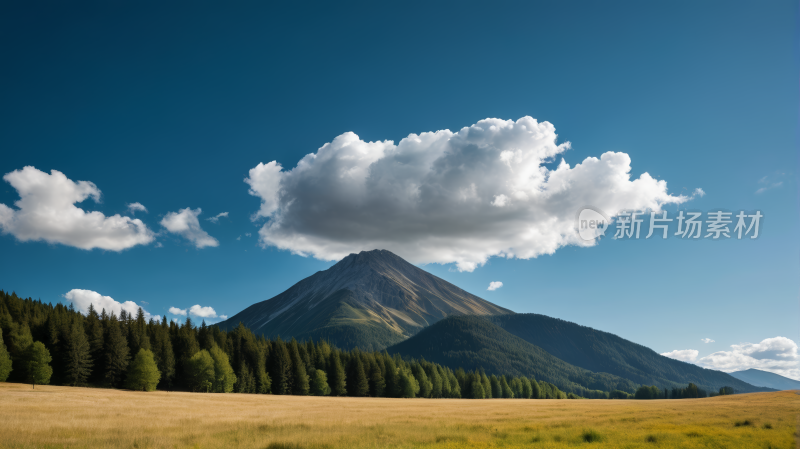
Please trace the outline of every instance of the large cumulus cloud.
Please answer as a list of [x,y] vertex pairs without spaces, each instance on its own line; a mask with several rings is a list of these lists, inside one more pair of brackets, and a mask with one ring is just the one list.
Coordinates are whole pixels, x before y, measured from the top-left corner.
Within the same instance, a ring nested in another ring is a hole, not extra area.
[[797,344],[789,338],[779,336],[765,339],[759,343],[747,343],[736,345],[731,345],[731,351],[718,351],[702,358],[697,361],[698,365],[727,372],[739,371],[753,368],[771,372],[795,379],[800,379],[800,358]]
[[74,182],[57,170],[53,170],[48,174],[31,166],[27,166],[22,169],[8,173],[2,178],[16,189],[21,199],[15,203],[17,210],[0,203],[0,230],[14,236],[21,241],[42,240],[52,243],[58,243],[83,249],[99,248],[108,250],[119,251],[141,244],[148,244],[154,240],[154,235],[141,220],[118,215],[107,217],[99,211],[87,212],[74,205],[90,198],[99,203],[101,196],[101,192],[94,183],[87,181]]
[[386,248],[416,263],[456,263],[458,270],[471,271],[494,255],[527,259],[551,253],[566,245],[590,246],[594,243],[581,240],[573,228],[576,214],[581,207],[589,204],[611,214],[626,209],[658,209],[666,203],[681,203],[688,198],[667,194],[667,185],[645,173],[635,180],[630,178],[631,160],[626,153],[607,152],[599,158],[591,157],[572,167],[563,160],[552,171],[544,165],[571,148],[569,142],[558,144],[554,125],[527,117],[516,120],[487,119],[454,133],[448,130],[409,135],[396,145],[391,141],[365,142],[353,133],[344,133],[301,160],[294,169],[286,170],[276,161],[254,167],[245,180],[250,186],[250,193],[261,198],[261,205],[253,219],[267,219],[259,233],[262,244],[325,260],[336,260],[356,251]]

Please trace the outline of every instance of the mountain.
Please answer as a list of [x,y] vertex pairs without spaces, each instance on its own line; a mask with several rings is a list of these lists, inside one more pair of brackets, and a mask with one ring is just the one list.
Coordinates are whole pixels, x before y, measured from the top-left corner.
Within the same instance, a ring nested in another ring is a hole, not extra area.
[[750,369],[741,371],[728,373],[732,376],[738,379],[753,385],[779,390],[793,390],[800,389],[800,381],[794,380],[777,374],[756,369]]
[[583,389],[611,391],[616,389],[631,392],[635,391],[637,384],[627,379],[605,373],[596,373],[570,364],[550,354],[541,348],[513,335],[484,318],[469,316],[453,316],[445,319],[421,331],[414,336],[387,349],[388,353],[398,353],[405,357],[428,360],[456,369],[461,367],[467,370],[483,369],[488,374],[534,377],[554,384],[564,391],[584,395]]
[[763,388],[755,387],[745,380],[720,371],[705,369],[695,365],[665,357],[646,347],[629,341],[612,334],[551,317],[537,314],[515,314],[489,317],[492,322],[512,334],[570,364],[595,372],[609,373],[641,384],[672,388],[679,386],[686,386],[690,381],[706,391],[717,391],[720,387],[729,386],[740,392],[767,391]]
[[268,337],[325,339],[342,348],[358,347],[367,350],[378,350],[403,340],[443,318],[454,315],[492,315],[514,313],[467,292],[407,262],[398,256],[386,250],[374,250],[349,255],[327,270],[319,272],[301,281],[277,296],[249,307],[217,325],[224,330],[229,330],[242,323],[256,333]]

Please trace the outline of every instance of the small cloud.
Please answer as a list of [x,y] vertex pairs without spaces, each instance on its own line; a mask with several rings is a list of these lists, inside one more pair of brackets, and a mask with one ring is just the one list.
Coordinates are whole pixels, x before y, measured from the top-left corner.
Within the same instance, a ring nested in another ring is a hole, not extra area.
[[133,202],[135,203],[131,203],[127,204],[127,209],[134,215],[136,211],[148,213],[148,211],[145,206],[138,202]]
[[206,318],[217,318],[217,315],[215,311],[212,307],[202,307],[199,305],[195,305],[190,307],[188,312],[193,316],[197,317]]
[[715,340],[708,338],[704,338],[700,340],[704,343],[714,343],[715,341]]
[[506,195],[502,194],[498,195],[496,195],[493,200],[490,204],[493,206],[498,207],[502,207],[504,206],[508,203],[509,199]]
[[488,288],[486,289],[489,291],[494,291],[502,287],[503,287],[503,282],[495,281],[491,282]]
[[250,233],[245,233],[246,238],[247,237],[251,237],[252,234]]
[[163,247],[163,244],[160,242],[156,242],[156,245],[155,243],[154,247],[159,248]]
[[219,242],[201,228],[197,217],[203,211],[199,208],[194,210],[190,208],[186,208],[176,212],[169,212],[160,222],[163,227],[168,231],[182,236],[193,243],[199,249],[208,246],[215,247],[219,246]]
[[663,356],[682,361],[687,362],[694,362],[697,358],[699,354],[699,350],[689,349],[685,350],[676,350],[660,354]]
[[145,301],[140,301],[139,300],[140,304],[145,305],[149,305],[149,303]]
[[212,307],[205,307],[198,305],[194,305],[187,309],[180,309],[176,307],[169,307],[169,313],[174,315],[187,316],[187,314],[195,317],[204,318],[219,318],[215,311]]
[[174,307],[170,307],[168,310],[169,313],[175,315],[187,316],[187,310],[185,309],[181,309]]
[[224,217],[228,217],[229,213],[230,212],[224,212],[217,214],[218,215],[206,219],[207,221],[211,221],[213,223],[218,223],[220,218]]
[[[136,316],[140,307],[135,302],[131,301],[120,302],[115,300],[111,297],[102,295],[95,291],[79,289],[73,289],[63,295],[65,299],[73,304],[78,311],[87,314],[90,305],[92,305],[99,315],[103,309],[109,314],[113,313],[118,317],[123,310],[130,315]],[[146,319],[155,318],[144,309],[143,312]]]
[[781,186],[783,183],[782,179],[785,173],[777,172],[770,175],[765,176],[758,181],[758,184],[762,186],[754,192],[757,194],[761,194],[767,191]]
[[226,315],[219,315],[219,318],[223,320],[224,320],[228,319],[228,316]]
[[705,196],[706,193],[705,192],[702,188],[696,188],[693,193],[692,195],[693,197],[696,196],[701,197]]
[[241,235],[236,238],[237,241],[241,240]]

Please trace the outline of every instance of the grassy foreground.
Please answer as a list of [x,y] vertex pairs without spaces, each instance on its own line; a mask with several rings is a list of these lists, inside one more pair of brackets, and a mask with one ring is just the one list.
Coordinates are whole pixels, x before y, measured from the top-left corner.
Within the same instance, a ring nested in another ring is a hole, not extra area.
[[719,448],[796,448],[795,436],[800,410],[800,396],[795,392],[759,393],[702,399],[636,401],[632,400],[453,400],[313,397],[159,392],[147,393],[112,390],[41,386],[0,383],[0,447],[23,448],[94,447],[125,448],[169,447],[184,448],[279,448],[394,447],[400,448],[519,447]]

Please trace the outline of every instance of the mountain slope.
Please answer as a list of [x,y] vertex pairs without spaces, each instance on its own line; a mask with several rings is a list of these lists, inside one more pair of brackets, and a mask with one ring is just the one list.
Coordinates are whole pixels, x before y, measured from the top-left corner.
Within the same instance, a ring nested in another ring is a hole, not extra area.
[[329,269],[315,274],[299,282],[284,292],[270,299],[253,305],[217,325],[222,329],[232,329],[240,322],[256,333],[270,337],[327,339],[341,348],[381,349],[407,338],[427,326],[451,315],[489,315],[514,313],[480,298],[412,265],[389,251],[376,250],[349,255]]
[[780,390],[791,390],[800,389],[800,381],[795,380],[773,373],[756,369],[749,369],[741,371],[728,373],[734,377],[752,385]]
[[554,384],[564,391],[582,394],[583,389],[612,391],[616,389],[633,392],[637,386],[635,382],[605,373],[595,373],[572,365],[551,355],[544,350],[513,335],[486,319],[468,316],[453,316],[445,319],[421,331],[416,335],[387,349],[391,353],[395,352],[407,357],[420,358],[448,366],[454,369],[461,367],[467,370],[483,368],[487,374],[501,374],[517,376],[531,376]]
[[715,391],[724,386],[730,386],[740,392],[765,391],[721,371],[705,369],[695,365],[665,357],[648,348],[612,334],[558,319],[536,314],[516,314],[512,315],[489,317],[491,321],[512,334],[543,349],[554,356],[571,364],[591,371],[610,373],[642,384],[673,388],[677,386],[684,386],[691,382],[708,391]]

